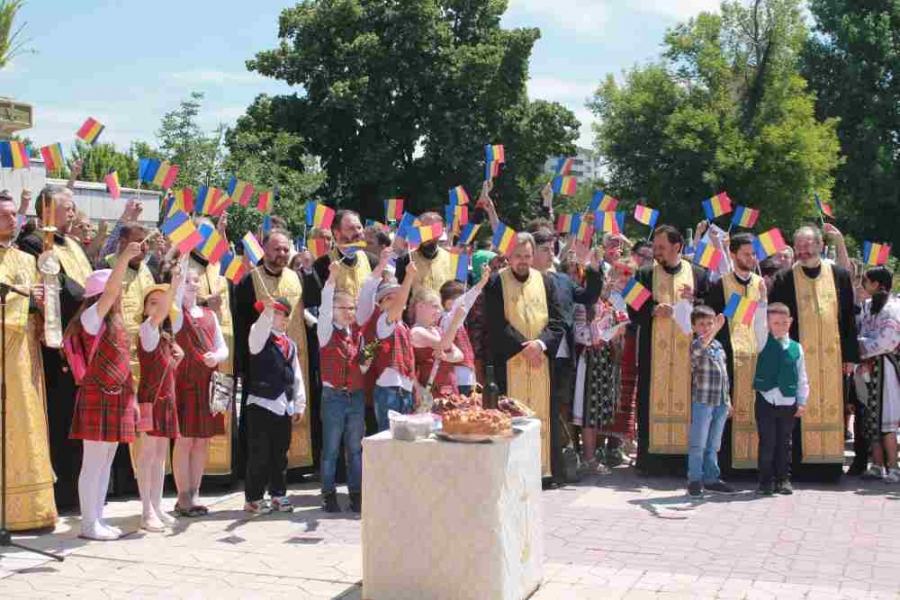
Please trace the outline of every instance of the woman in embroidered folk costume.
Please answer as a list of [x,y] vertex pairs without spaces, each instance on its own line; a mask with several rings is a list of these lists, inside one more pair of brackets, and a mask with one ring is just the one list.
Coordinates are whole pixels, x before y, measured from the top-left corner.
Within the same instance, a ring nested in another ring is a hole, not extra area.
[[143,508],[141,528],[154,533],[175,525],[176,520],[162,510],[161,504],[165,474],[166,458],[171,440],[180,436],[176,403],[175,380],[177,368],[184,354],[172,335],[171,320],[178,311],[174,304],[175,292],[182,282],[181,267],[177,266],[172,269],[172,284],[155,285],[145,291],[143,301],[143,316],[138,335],[138,356],[142,375],[138,390],[138,400],[141,418],[138,424],[138,436],[142,438],[140,447],[141,451],[137,465],[137,474]]
[[213,310],[196,305],[201,275],[199,270],[190,268],[177,295],[184,296],[180,303],[182,310],[175,318],[173,326],[177,344],[182,348],[184,355],[176,374],[176,391],[180,436],[175,443],[173,467],[178,493],[178,501],[175,508],[177,514],[192,517],[204,515],[208,512],[207,508],[199,504],[199,491],[207,459],[210,438],[225,432],[224,414],[213,415],[210,409],[209,398],[211,379],[219,364],[228,358],[229,352],[218,320]]
[[130,443],[134,441],[138,413],[129,361],[129,341],[120,308],[121,291],[128,261],[142,251],[140,244],[132,243],[125,248],[122,261],[112,270],[95,271],[87,278],[82,309],[67,327],[65,338],[75,338],[79,346],[87,350],[85,361],[87,368],[78,390],[72,423],[71,438],[83,440],[83,462],[78,482],[82,519],[82,537],[100,540],[114,540],[122,535],[121,530],[106,524],[102,518],[103,507],[109,482],[111,466],[119,443]]
[[865,272],[862,282],[863,291],[869,298],[864,302],[859,318],[859,341],[862,363],[857,367],[854,379],[858,396],[866,408],[864,427],[871,442],[872,464],[866,473],[867,477],[880,479],[892,483],[900,483],[900,471],[897,467],[897,443],[896,434],[900,421],[900,319],[900,302],[891,295],[894,274],[885,267],[874,267]]

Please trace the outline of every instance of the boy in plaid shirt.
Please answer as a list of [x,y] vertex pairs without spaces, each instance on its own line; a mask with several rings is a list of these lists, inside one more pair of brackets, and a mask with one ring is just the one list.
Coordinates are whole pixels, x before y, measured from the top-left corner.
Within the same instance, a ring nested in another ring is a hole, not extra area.
[[697,305],[691,313],[691,325],[695,336],[691,345],[692,388],[692,403],[688,461],[688,471],[689,481],[688,492],[691,497],[701,497],[704,489],[717,492],[732,493],[733,489],[721,480],[717,457],[725,424],[732,411],[729,393],[729,382],[724,347],[714,338],[725,323],[725,318],[704,305]]

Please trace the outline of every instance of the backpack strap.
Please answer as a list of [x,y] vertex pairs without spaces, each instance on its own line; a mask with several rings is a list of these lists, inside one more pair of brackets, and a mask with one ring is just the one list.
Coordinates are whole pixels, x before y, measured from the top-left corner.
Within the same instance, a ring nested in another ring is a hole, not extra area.
[[106,328],[106,322],[101,323],[101,327],[98,331],[92,344],[87,357],[88,366],[93,359],[98,349],[101,339],[105,332]]

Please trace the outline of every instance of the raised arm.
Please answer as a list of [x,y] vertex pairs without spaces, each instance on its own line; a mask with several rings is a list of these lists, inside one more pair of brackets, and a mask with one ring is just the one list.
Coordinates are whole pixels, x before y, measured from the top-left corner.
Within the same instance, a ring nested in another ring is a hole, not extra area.
[[407,266],[406,274],[399,295],[395,301],[390,307],[388,311],[387,319],[389,323],[395,323],[401,320],[411,292],[411,289],[418,274],[414,261],[411,261]]
[[129,261],[141,254],[141,243],[137,242],[133,242],[128,244],[122,253],[122,255],[116,264],[101,296],[97,303],[97,313],[100,320],[104,319],[107,314],[117,300],[123,287],[124,280],[128,267]]

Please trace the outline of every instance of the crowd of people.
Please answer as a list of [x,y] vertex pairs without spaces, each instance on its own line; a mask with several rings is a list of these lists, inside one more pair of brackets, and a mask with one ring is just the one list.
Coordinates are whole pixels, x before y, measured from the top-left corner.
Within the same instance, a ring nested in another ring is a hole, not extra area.
[[[84,538],[114,540],[123,533],[102,519],[110,478],[136,476],[142,503],[141,528],[157,532],[209,512],[198,495],[204,475],[237,472],[244,476],[246,512],[292,511],[286,473],[317,467],[324,511],[341,512],[336,489],[344,468],[351,512],[362,511],[362,438],[389,428],[389,412],[415,412],[424,386],[433,385],[435,396],[470,395],[491,379],[502,392],[527,404],[543,422],[540,464],[546,488],[609,472],[636,454],[636,468],[644,474],[688,474],[690,496],[731,491],[722,473],[759,470],[760,494],[791,493],[791,478],[834,479],[842,474],[848,414],[853,413],[856,459],[849,472],[898,483],[896,431],[900,421],[897,348],[900,343],[900,305],[892,295],[892,273],[885,267],[866,268],[849,258],[839,230],[824,228],[837,253],[828,259],[821,229],[806,225],[795,232],[792,246],[759,262],[750,233],[727,234],[700,223],[692,240],[668,224],[657,227],[648,240],[630,241],[621,233],[605,233],[597,245],[556,231],[550,219],[530,221],[507,253],[499,252],[487,234],[465,249],[471,258],[468,276],[459,278],[452,230],[412,248],[404,237],[379,226],[364,228],[357,212],[338,210],[329,229],[312,229],[299,249],[277,216],[263,238],[263,258],[255,265],[244,252],[246,275],[232,283],[196,250],[182,256],[165,237],[139,224],[140,204],[130,201],[115,228],[96,231],[79,216],[69,187],[51,185],[42,190],[35,206],[38,222],[21,224],[32,198],[0,193],[0,279],[30,297],[8,297],[6,371],[10,402],[8,525],[15,530],[51,526],[60,510],[80,505]],[[58,294],[64,348],[47,346],[48,294]],[[720,249],[724,258],[713,271],[691,262],[691,251],[702,242]],[[170,450],[177,495],[174,518],[160,506]],[[478,201],[493,230],[500,226],[487,182]],[[35,259],[50,251],[58,258],[59,275],[39,271]],[[755,311],[724,314],[735,297],[753,304]],[[441,214],[429,211],[418,217],[423,228],[444,222]],[[636,303],[631,293],[639,283],[650,299]],[[321,255],[315,258],[307,247],[320,238]],[[225,237],[227,212],[214,225]]]

